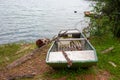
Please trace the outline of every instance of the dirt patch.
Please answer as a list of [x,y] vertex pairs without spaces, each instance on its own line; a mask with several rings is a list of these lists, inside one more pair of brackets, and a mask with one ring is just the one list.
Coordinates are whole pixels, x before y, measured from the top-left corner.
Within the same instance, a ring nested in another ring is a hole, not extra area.
[[46,66],[45,60],[46,54],[49,46],[46,46],[46,49],[43,49],[32,57],[33,58],[29,60],[19,66],[9,70],[2,70],[0,73],[0,80],[7,80],[7,79],[10,75],[11,77],[23,75],[32,74],[36,75],[41,74],[45,72],[49,72],[47,71],[51,70],[51,66],[50,68],[47,64]]
[[[35,52],[38,54],[36,54],[32,57],[33,58],[29,60],[19,66],[16,67],[12,69],[8,70],[5,69],[5,70],[0,71],[0,80],[10,80],[10,79],[12,80],[11,77],[14,79],[21,77],[20,78],[22,77],[20,76],[27,77],[25,76],[30,77],[34,80],[64,80],[68,79],[69,75],[69,73],[67,76],[63,76],[59,78],[55,79],[51,78],[53,77],[48,76],[44,76],[46,72],[47,73],[52,74],[52,73],[56,73],[56,71],[46,64],[45,61],[46,55],[49,48],[49,46],[47,46],[38,52]],[[89,74],[81,75],[82,74],[75,76],[76,80],[108,80],[110,75],[107,71],[101,71],[96,75],[92,74]],[[39,78],[34,78],[34,76],[43,76]]]
[[111,74],[106,71],[100,71],[99,73],[95,75],[96,74],[91,74],[81,75],[76,78],[78,80],[109,80],[110,76],[110,75]]
[[76,77],[77,80],[98,80],[95,75],[91,74],[86,74],[88,75],[81,75]]
[[110,73],[107,71],[100,71],[97,76],[97,79],[100,80],[109,80],[110,76]]

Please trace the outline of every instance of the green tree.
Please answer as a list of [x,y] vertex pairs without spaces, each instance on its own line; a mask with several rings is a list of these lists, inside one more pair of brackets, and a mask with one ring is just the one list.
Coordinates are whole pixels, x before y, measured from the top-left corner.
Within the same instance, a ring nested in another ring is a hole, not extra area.
[[[91,21],[95,21],[92,23],[92,27],[93,25],[96,26],[96,32],[98,32],[100,34],[104,32],[105,34],[106,30],[106,29],[110,29],[113,33],[114,35],[115,36],[119,38],[120,38],[120,0],[97,0],[98,2],[94,8],[94,11],[97,13],[103,13],[98,16],[102,15],[100,16],[103,16],[101,18],[97,18],[97,19],[92,18]],[[94,24],[96,21],[96,25]],[[108,27],[109,25],[109,28]],[[99,29],[101,30],[98,30]]]

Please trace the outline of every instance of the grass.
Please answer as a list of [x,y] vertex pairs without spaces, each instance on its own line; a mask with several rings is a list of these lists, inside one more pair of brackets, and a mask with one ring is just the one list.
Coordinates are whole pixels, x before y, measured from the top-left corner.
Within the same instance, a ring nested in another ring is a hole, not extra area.
[[[8,44],[4,45],[1,45],[0,48],[0,66],[1,64],[0,68],[5,66],[6,65],[10,62],[16,59],[18,57],[15,57],[15,53],[20,49],[20,45],[16,44]],[[13,58],[13,56],[14,56],[14,57]],[[7,58],[8,58],[8,59],[7,60]]]
[[89,67],[91,68],[86,68],[72,69],[58,69],[54,71],[56,72],[50,73],[45,73],[44,76],[47,77],[45,76],[50,77],[52,77],[53,79],[62,78],[60,77],[65,77],[66,76],[68,80],[70,79],[71,80],[75,80],[76,76],[90,74],[95,74],[95,72],[93,68],[94,67]]
[[[111,75],[111,79],[109,80],[119,80],[120,78],[120,40],[115,38],[109,34],[108,36],[108,34],[103,36],[97,37],[93,37],[91,40],[91,42],[96,49],[98,54],[98,58],[99,60],[97,65],[98,69],[104,70],[109,72]],[[110,47],[114,46],[113,47],[115,48],[111,51],[107,53],[103,54],[100,52]],[[109,62],[110,61],[111,61],[117,65],[117,67],[112,66]]]
[[23,46],[23,43],[13,43],[11,44],[0,45],[0,70],[7,66],[7,65],[17,59],[31,51],[32,51],[35,46],[33,44],[28,46],[27,44],[28,48],[24,49],[26,47],[23,47],[27,45],[25,43]]
[[37,80],[42,79],[45,80],[43,79],[48,80],[78,80],[77,77],[82,78],[79,80],[86,80],[85,77],[87,75],[92,75],[90,74],[95,75],[96,73],[94,67],[89,67],[91,68],[86,68],[72,69],[66,69],[68,68],[64,69],[56,69],[53,71],[48,72],[44,73],[41,75],[36,76],[34,79]]

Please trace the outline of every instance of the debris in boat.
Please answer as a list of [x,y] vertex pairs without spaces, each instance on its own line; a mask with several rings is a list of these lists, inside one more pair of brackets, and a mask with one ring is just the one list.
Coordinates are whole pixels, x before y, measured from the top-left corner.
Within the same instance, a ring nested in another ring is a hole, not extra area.
[[109,47],[109,48],[102,51],[101,53],[104,53],[102,54],[107,53],[113,50],[114,49],[113,45],[112,47]]
[[113,66],[113,67],[117,67],[117,65],[113,62],[111,61],[107,62]]
[[80,41],[71,41],[71,43],[73,43],[74,48],[77,50],[82,50]]
[[80,41],[76,40],[77,41],[67,41],[59,42],[58,45],[58,51],[63,51],[61,50],[67,51],[71,50],[72,51],[82,50],[81,44],[82,45]]
[[49,43],[50,41],[50,39],[46,38],[42,39],[38,39],[36,42],[37,47],[42,47],[44,45]]
[[84,50],[85,48],[85,41],[83,39],[81,42],[81,50]]

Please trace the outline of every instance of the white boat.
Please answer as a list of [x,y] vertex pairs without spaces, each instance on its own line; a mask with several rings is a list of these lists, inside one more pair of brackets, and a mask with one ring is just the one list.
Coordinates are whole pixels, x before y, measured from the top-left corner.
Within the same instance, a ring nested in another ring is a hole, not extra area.
[[89,67],[95,65],[96,65],[96,64],[98,60],[96,53],[96,50],[95,49],[82,33],[77,29],[70,29],[68,30],[61,30],[58,34],[58,36],[56,40],[52,42],[52,44],[50,48],[47,53],[46,59],[46,63],[52,67],[55,68],[59,68],[72,67],[70,68],[77,67]]

